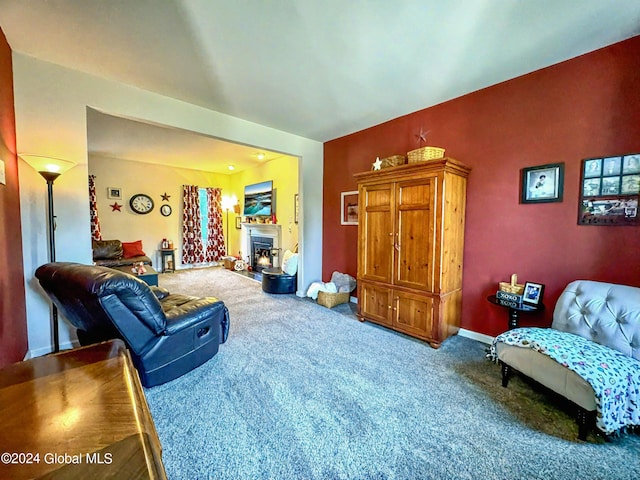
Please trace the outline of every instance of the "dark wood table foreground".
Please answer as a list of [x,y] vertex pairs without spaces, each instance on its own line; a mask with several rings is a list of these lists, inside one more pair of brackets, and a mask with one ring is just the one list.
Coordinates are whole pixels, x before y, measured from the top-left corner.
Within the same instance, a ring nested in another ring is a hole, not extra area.
[[160,443],[136,372],[123,342],[118,339],[108,342],[37,358],[15,364],[0,370],[0,478],[85,479],[123,478],[132,479],[165,479],[166,475],[162,464]]

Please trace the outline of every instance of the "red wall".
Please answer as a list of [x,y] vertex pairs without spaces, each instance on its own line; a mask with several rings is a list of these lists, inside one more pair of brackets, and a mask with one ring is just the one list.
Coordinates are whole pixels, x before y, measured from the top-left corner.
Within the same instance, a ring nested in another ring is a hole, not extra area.
[[[357,226],[340,226],[340,192],[357,189],[352,174],[370,169],[375,158],[409,151],[418,147],[416,136],[421,128],[428,132],[428,144],[446,148],[446,154],[472,167],[468,185],[463,290],[463,328],[494,336],[507,328],[507,311],[488,303],[485,298],[496,291],[498,282],[507,280],[516,272],[520,281],[535,281],[546,285],[544,301],[548,308],[544,313],[528,317],[522,324],[548,325],[558,296],[567,283],[575,279],[590,279],[640,286],[640,227],[611,227],[577,226],[577,220],[581,159],[640,152],[640,35],[626,41],[517,78],[328,142],[324,144],[323,280],[328,281],[334,269],[356,276],[357,266]],[[559,203],[519,204],[521,168],[558,162],[565,162],[564,202]]]
[[0,368],[6,365],[23,359],[27,350],[27,329],[26,322],[20,210],[16,148],[15,121],[13,90],[13,77],[11,55],[11,50],[1,29],[0,30],[0,159],[4,161],[5,169],[6,185],[0,184]]

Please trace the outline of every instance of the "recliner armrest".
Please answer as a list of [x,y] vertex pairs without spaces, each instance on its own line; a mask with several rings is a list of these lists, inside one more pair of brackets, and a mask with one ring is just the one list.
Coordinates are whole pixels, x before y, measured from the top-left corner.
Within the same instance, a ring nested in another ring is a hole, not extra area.
[[224,309],[226,308],[223,302],[214,297],[206,297],[204,298],[192,297],[176,294],[171,294],[160,301],[167,319],[165,331],[165,335],[171,335],[190,327],[202,321],[218,316],[224,316]]
[[167,297],[171,293],[165,288],[155,286],[151,286],[149,287],[159,301]]

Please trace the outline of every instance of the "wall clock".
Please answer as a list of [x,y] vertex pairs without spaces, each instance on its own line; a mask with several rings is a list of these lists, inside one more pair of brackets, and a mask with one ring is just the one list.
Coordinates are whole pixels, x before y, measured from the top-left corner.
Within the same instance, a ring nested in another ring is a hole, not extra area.
[[171,215],[172,211],[171,205],[165,204],[160,207],[160,212],[163,216],[167,217]]
[[154,207],[154,203],[151,197],[145,194],[135,194],[130,198],[129,203],[131,208],[135,213],[142,214],[146,214],[152,211]]

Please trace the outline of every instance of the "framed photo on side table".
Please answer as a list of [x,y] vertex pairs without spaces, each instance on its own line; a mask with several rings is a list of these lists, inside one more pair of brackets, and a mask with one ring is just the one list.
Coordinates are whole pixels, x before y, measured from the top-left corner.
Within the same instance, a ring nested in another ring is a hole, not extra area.
[[521,203],[538,203],[563,202],[564,163],[558,163],[526,168],[522,169],[521,194]]
[[522,300],[524,304],[525,303],[531,305],[538,306],[542,303],[542,299],[544,291],[544,285],[542,284],[530,282],[525,282]]

